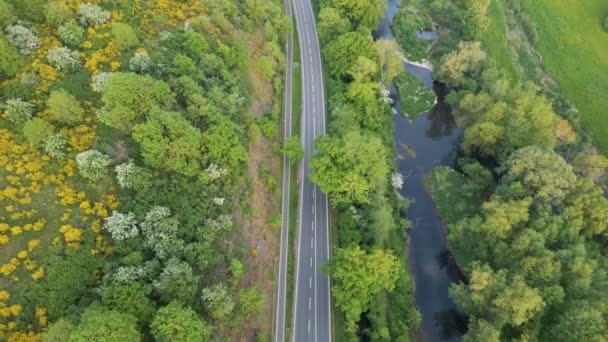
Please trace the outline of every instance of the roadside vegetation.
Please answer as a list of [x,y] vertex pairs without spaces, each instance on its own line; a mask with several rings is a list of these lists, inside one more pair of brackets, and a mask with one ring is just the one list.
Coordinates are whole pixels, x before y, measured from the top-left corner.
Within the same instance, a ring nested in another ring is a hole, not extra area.
[[324,268],[332,278],[332,293],[337,309],[335,322],[344,322],[346,336],[336,336],[336,340],[356,340],[360,338],[382,341],[409,340],[411,331],[418,326],[419,316],[413,302],[411,278],[407,270],[405,231],[411,225],[403,217],[408,201],[399,197],[396,191],[403,185],[403,177],[395,171],[393,159],[393,126],[388,89],[393,79],[403,72],[401,47],[393,40],[372,40],[371,30],[376,28],[387,4],[382,0],[365,0],[349,1],[321,0],[318,25],[324,60],[328,72],[329,120],[327,134],[318,138],[315,144],[316,153],[311,162],[313,170],[311,177],[327,194],[336,213],[337,235],[332,243],[337,246],[329,262]]
[[[414,1],[419,11],[444,26],[440,40],[432,45],[430,53],[436,65],[434,77],[455,89],[446,99],[453,106],[456,119],[464,131],[458,164],[454,168],[442,167],[436,169],[428,176],[427,184],[441,215],[446,222],[449,245],[466,276],[466,280],[451,287],[450,294],[467,316],[468,326],[464,341],[541,340],[600,340],[608,335],[608,304],[605,298],[608,270],[608,202],[604,191],[608,160],[597,154],[584,136],[584,128],[576,126],[576,118],[567,105],[563,105],[545,86],[521,81],[520,66],[515,54],[496,48],[506,31],[504,3],[500,1],[440,1]],[[568,32],[560,35],[552,44],[568,43]],[[529,13],[532,22],[552,12]],[[605,12],[596,7],[599,25]],[[543,6],[543,2],[534,2],[534,6]]]
[[[0,301],[0,341],[134,341],[153,338],[162,341],[188,341],[270,339],[273,285],[272,270],[277,248],[274,216],[276,184],[273,165],[280,165],[277,132],[281,103],[284,58],[282,50],[288,26],[280,1],[62,1],[0,1]],[[293,146],[289,153],[300,152]]]

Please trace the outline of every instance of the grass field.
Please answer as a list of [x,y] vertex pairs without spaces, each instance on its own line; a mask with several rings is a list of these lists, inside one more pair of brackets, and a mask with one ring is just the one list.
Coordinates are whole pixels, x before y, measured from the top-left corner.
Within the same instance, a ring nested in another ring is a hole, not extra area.
[[603,28],[603,22],[608,14],[608,0],[589,0],[585,1],[567,0],[521,0],[521,4],[530,17],[539,33],[538,48],[544,60],[544,64],[547,70],[559,84],[564,94],[580,111],[582,123],[591,135],[595,144],[604,155],[608,154],[608,95],[608,40],[608,33]]
[[498,66],[502,69],[512,78],[518,81],[521,77],[518,66],[515,63],[513,55],[509,48],[507,40],[507,29],[504,4],[503,3],[504,0],[492,0],[489,9],[488,14],[491,19],[491,24],[482,40],[483,49],[497,62]]

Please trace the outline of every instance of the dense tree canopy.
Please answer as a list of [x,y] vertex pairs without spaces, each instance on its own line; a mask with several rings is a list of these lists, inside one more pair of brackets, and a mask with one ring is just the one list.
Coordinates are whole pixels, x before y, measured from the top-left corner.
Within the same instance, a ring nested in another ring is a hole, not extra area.
[[184,306],[178,302],[173,302],[168,305],[159,309],[156,314],[152,323],[152,332],[156,340],[160,342],[167,342],[174,341],[178,342],[201,341],[209,341],[211,336],[212,331],[211,326],[198,317],[194,311]]
[[319,185],[323,191],[327,193],[333,203],[368,203],[370,199],[370,192],[382,188],[387,180],[388,174],[387,153],[380,139],[372,136],[364,135],[358,131],[353,131],[348,133],[342,138],[327,136],[318,139],[315,146],[317,152],[311,162],[311,166],[314,170],[310,178]]
[[153,108],[150,113],[146,122],[133,126],[133,138],[140,146],[144,160],[149,166],[179,172],[189,176],[194,175],[201,170],[202,154],[201,156],[202,134],[178,113],[165,111],[158,108]]
[[115,129],[127,130],[131,129],[135,124],[140,123],[153,108],[157,106],[162,107],[170,105],[173,100],[173,95],[167,84],[162,81],[158,80],[146,75],[143,76],[131,73],[114,73],[108,80],[103,92],[102,101],[105,106],[101,114],[102,121]]
[[383,290],[392,291],[394,288],[402,266],[398,259],[389,252],[381,250],[374,250],[368,253],[357,246],[337,249],[337,250],[325,267],[325,271],[329,273],[334,282],[332,290],[337,305],[345,313],[347,322],[347,329],[353,331],[360,316],[374,296]]

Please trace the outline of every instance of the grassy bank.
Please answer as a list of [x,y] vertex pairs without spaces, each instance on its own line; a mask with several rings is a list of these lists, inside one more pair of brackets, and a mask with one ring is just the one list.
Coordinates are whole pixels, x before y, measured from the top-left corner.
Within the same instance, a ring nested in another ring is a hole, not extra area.
[[543,58],[544,64],[547,70],[559,84],[564,94],[580,110],[582,122],[603,154],[608,154],[608,118],[605,110],[608,106],[608,99],[605,95],[608,90],[608,78],[602,76],[608,74],[608,33],[602,28],[603,22],[608,12],[608,3],[604,0],[590,0],[583,2],[572,0],[521,0],[521,5],[528,14],[538,32],[539,37],[537,47]]
[[509,48],[507,38],[507,29],[504,0],[492,0],[489,7],[488,12],[490,19],[490,26],[484,35],[482,42],[483,49],[496,61],[500,69],[504,70],[510,77],[518,81],[521,77],[518,66],[516,64],[512,53]]
[[[297,164],[291,168],[290,181],[290,198],[289,202],[290,208],[289,221],[288,258],[286,308],[285,317],[286,329],[285,337],[289,340],[292,334],[292,318],[295,276],[295,255],[297,227],[299,196],[298,175],[298,169]],[[292,135],[299,135],[301,123],[301,82],[302,78],[300,64],[299,66],[300,56],[299,40],[294,20],[293,25],[293,57],[292,100]]]

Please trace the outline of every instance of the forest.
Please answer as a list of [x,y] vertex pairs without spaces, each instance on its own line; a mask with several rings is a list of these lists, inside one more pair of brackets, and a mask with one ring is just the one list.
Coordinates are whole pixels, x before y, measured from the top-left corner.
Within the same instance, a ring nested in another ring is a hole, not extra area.
[[[336,305],[336,335],[348,340],[403,341],[414,339],[420,318],[412,299],[412,280],[407,273],[407,259],[404,253],[410,222],[404,219],[410,201],[395,192],[409,181],[395,170],[390,88],[393,80],[401,103],[410,119],[429,107],[431,99],[410,75],[403,75],[402,59],[431,62],[434,67],[433,78],[451,90],[446,99],[463,134],[455,167],[438,167],[426,178],[426,185],[445,224],[449,247],[464,277],[450,287],[450,295],[463,315],[465,341],[533,340],[538,341],[601,341],[608,335],[608,304],[604,295],[608,290],[608,201],[605,194],[608,183],[608,160],[595,146],[604,147],[606,137],[595,133],[601,127],[590,127],[588,118],[602,113],[578,112],[575,98],[571,103],[567,87],[546,81],[552,70],[543,69],[542,62],[526,63],[538,40],[536,28],[525,9],[533,6],[529,1],[473,0],[403,0],[392,24],[395,40],[372,39],[372,33],[385,13],[387,1],[373,0],[343,1],[321,0],[318,25],[329,81],[329,133],[317,139],[312,178],[329,197],[336,211],[338,248],[325,268],[333,280],[332,290]],[[418,40],[417,33],[439,27],[437,40]],[[511,41],[509,34],[520,34],[519,45]],[[339,335],[340,320],[344,319],[344,335]]]
[[[597,113],[578,113],[558,88],[536,82],[519,62],[504,34],[515,24],[506,25],[504,19],[517,20],[518,27],[526,27],[524,38],[535,41],[534,28],[524,10],[513,11],[519,1],[404,1],[402,10],[415,12],[445,27],[445,31],[430,49],[429,56],[436,66],[434,78],[454,88],[447,100],[452,105],[457,122],[464,130],[456,168],[439,167],[426,180],[438,210],[446,222],[449,245],[467,279],[451,286],[450,295],[466,315],[467,325],[464,341],[536,340],[541,341],[599,341],[608,336],[608,306],[604,295],[608,289],[608,201],[605,194],[608,160],[596,150],[594,144],[605,144],[598,135],[589,135],[583,116]],[[499,41],[504,45],[501,49],[494,47]]]
[[382,39],[374,40],[372,35],[386,9],[385,1],[369,0],[346,1],[326,0],[320,2],[318,27],[324,62],[328,76],[328,133],[318,138],[315,144],[316,152],[311,162],[312,171],[311,178],[328,195],[336,216],[336,234],[332,237],[338,247],[324,269],[333,278],[332,293],[335,303],[335,339],[340,340],[356,340],[360,338],[382,341],[406,341],[419,322],[419,315],[413,302],[412,281],[408,272],[405,246],[407,239],[404,233],[411,225],[404,217],[409,204],[408,199],[401,198],[397,191],[403,186],[404,177],[396,171],[392,156],[394,152],[393,135],[393,121],[391,113],[389,90],[392,81],[403,74],[401,49],[394,40]]
[[[279,120],[284,64],[283,47],[289,24],[280,1],[111,0],[36,0],[20,1],[0,0],[0,341],[187,341],[269,339],[272,295],[272,261],[276,252],[272,236],[276,235],[268,222],[273,209],[274,169],[266,168],[278,160],[277,127]],[[262,198],[252,201],[252,193],[262,187]],[[262,145],[271,145],[269,152],[259,151]]]

